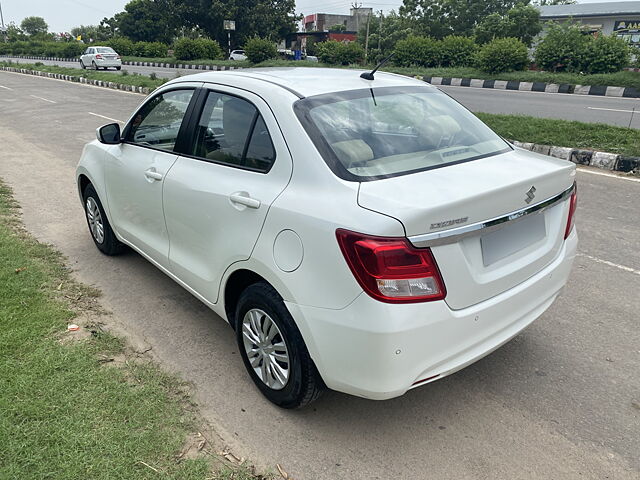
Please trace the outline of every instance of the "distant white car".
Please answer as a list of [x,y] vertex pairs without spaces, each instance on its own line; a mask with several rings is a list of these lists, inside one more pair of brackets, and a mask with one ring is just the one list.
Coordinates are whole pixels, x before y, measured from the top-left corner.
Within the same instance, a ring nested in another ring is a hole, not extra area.
[[244,50],[233,50],[229,56],[229,60],[238,60],[238,61],[247,59],[247,57]]
[[87,48],[84,53],[80,58],[80,64],[82,69],[90,68],[97,70],[101,68],[107,69],[107,68],[111,67],[121,71],[122,63],[120,55],[110,47],[100,46],[93,46]]
[[[279,68],[203,73],[174,79],[157,90],[137,109],[121,132],[117,122],[98,129],[98,139],[86,145],[77,170],[77,183],[92,237],[99,251],[111,256],[130,246],[229,322],[235,330],[239,353],[253,381],[267,398],[281,407],[294,408],[313,401],[324,387],[371,399],[388,399],[447,376],[490,353],[522,331],[551,305],[567,282],[578,241],[573,219],[576,207],[575,164],[513,147],[448,95],[420,80],[391,74],[315,68]],[[228,375],[229,365],[211,365],[216,375]],[[529,344],[544,354],[544,335]]]

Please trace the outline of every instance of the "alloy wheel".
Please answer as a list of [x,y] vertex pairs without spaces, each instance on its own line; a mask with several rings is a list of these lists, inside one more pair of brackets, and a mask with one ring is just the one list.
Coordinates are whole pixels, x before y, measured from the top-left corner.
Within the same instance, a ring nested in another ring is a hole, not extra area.
[[103,221],[99,207],[97,203],[93,197],[88,197],[86,201],[86,213],[89,225],[90,230],[95,240],[101,245],[104,241],[104,226]]

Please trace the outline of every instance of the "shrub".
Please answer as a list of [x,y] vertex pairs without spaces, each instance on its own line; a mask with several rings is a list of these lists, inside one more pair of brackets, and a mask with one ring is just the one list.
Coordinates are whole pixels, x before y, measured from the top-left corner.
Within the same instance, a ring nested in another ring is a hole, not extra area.
[[609,73],[620,71],[628,65],[630,61],[630,48],[626,42],[613,36],[607,36],[601,35],[590,40],[587,48],[583,51],[581,66],[583,71],[590,74]]
[[441,61],[441,53],[440,42],[429,37],[415,36],[411,36],[403,40],[397,42],[395,48],[394,63],[400,66],[410,66],[433,67],[438,66]]
[[86,46],[78,42],[65,42],[60,46],[59,53],[60,56],[66,58],[75,58],[80,56],[86,50]]
[[441,65],[445,67],[465,67],[472,66],[474,62],[476,53],[478,48],[472,38],[460,36],[451,35],[442,39],[440,44],[441,48]]
[[364,51],[362,47],[355,42],[347,42],[345,43],[334,40],[322,42],[316,44],[316,53],[322,63],[347,65],[361,62],[364,56]]
[[194,39],[182,38],[175,42],[174,47],[174,56],[179,60],[213,59],[217,59],[222,58],[223,53],[218,43],[212,40],[203,38]]
[[550,24],[547,33],[536,47],[534,55],[535,61],[539,68],[552,71],[579,71],[581,67],[583,54],[588,47],[590,37],[582,33],[581,29],[575,25],[566,23],[564,24]]
[[160,42],[138,42],[134,44],[135,55],[141,57],[150,57],[155,58],[162,57],[166,57],[168,49],[168,45]]
[[118,54],[125,56],[136,56],[135,44],[129,39],[125,37],[116,37],[106,42],[106,46],[113,48]]
[[277,57],[277,50],[275,44],[270,40],[257,37],[253,37],[246,42],[244,48],[245,54],[250,62],[255,63],[259,63]]
[[482,70],[489,73],[495,73],[512,71],[517,70],[524,70],[527,66],[529,62],[527,48],[525,44],[516,38],[500,38],[493,40],[482,47],[477,56],[477,66]]

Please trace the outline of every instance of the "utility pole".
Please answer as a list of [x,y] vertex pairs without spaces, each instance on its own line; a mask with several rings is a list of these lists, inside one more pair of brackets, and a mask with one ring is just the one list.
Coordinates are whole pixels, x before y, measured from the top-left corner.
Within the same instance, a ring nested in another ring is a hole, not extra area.
[[367,64],[368,56],[369,35],[370,20],[371,14],[370,12],[367,17],[366,31],[365,44],[365,50],[364,61],[365,65]]
[[381,40],[382,36],[383,16],[383,11],[381,8],[380,13],[380,19],[378,37],[378,53],[380,56],[381,52]]
[[1,1],[0,2],[0,33],[1,31],[3,38],[4,43],[5,42],[9,39],[7,39],[7,34],[5,26],[3,17]]

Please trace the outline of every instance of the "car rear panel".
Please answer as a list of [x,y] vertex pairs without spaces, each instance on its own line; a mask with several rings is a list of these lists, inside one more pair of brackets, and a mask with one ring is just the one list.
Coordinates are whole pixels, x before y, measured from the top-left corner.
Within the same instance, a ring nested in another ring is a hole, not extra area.
[[[568,211],[568,194],[574,182],[575,166],[568,162],[516,149],[512,152],[423,172],[361,184],[358,201],[362,207],[389,215],[401,221],[410,240],[417,246],[430,246],[442,274],[447,290],[446,303],[454,310],[463,309],[497,295],[521,283],[546,267],[556,258],[563,244]],[[482,229],[448,241],[428,243],[420,240],[449,230],[493,219],[536,206],[538,203],[561,196],[555,204],[537,213],[523,216],[516,221],[502,223],[492,229]]]

